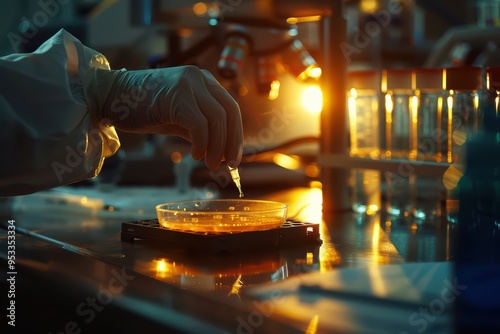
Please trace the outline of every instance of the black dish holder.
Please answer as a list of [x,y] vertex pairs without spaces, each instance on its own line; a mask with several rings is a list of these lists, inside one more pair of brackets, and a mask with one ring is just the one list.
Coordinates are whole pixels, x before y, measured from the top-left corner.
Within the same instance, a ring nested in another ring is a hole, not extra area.
[[190,250],[199,250],[215,252],[231,252],[257,249],[261,250],[317,244],[321,244],[319,229],[319,224],[298,221],[296,220],[287,220],[282,226],[267,230],[232,233],[225,232],[217,233],[208,233],[169,229],[161,226],[157,219],[143,220],[122,223],[121,237],[121,241],[126,242],[134,242],[135,239],[145,239],[170,248],[178,248]]

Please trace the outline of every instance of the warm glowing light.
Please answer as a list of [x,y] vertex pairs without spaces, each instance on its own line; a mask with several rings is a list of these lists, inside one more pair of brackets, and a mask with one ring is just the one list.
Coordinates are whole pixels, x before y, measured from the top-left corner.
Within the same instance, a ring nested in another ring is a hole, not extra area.
[[349,92],[350,96],[354,98],[357,98],[357,90],[355,88],[351,88]]
[[418,144],[418,140],[417,136],[418,130],[418,116],[419,96],[415,95],[411,97],[411,109],[410,111],[411,115],[411,119],[410,142],[410,159],[414,160],[417,158]]
[[459,128],[454,131],[453,132],[452,137],[454,142],[459,146],[464,145],[467,138],[467,133],[466,131]]
[[462,172],[461,168],[454,164],[454,165],[449,166],[447,170],[444,172],[442,180],[444,185],[446,189],[450,190],[456,188],[460,180],[463,175],[463,170]]
[[418,121],[418,109],[419,101],[418,96],[412,96],[411,99],[412,112],[411,119],[412,123],[416,124]]
[[[442,131],[437,131],[436,134],[436,144],[437,158],[437,162],[442,162],[442,144],[444,139],[442,139],[443,135]],[[437,101],[437,125],[436,129],[442,129],[442,120],[443,102],[443,98],[440,96]]]
[[[452,129],[453,123],[452,125],[453,113],[453,94],[454,94],[453,90],[450,90],[449,94],[450,94],[447,99],[448,108],[447,113],[448,118],[447,127],[447,133],[450,134],[452,133]],[[450,163],[452,162],[452,136],[448,136],[447,141],[447,162]]]
[[316,66],[311,66],[313,67],[308,68],[307,72],[310,79],[311,78],[316,79],[320,78],[322,74],[322,70],[321,68]]
[[232,293],[233,294],[237,296],[240,297],[239,292],[242,286],[243,286],[243,282],[241,281],[242,275],[240,274],[237,278],[233,284],[231,289],[228,295],[229,297]]
[[392,118],[393,104],[392,95],[390,94],[386,94],[385,97],[385,105],[386,111],[391,113],[391,118],[387,120],[388,123],[392,123]]
[[248,93],[248,88],[246,86],[242,85],[243,86],[240,86],[238,90],[238,94],[241,96],[246,96]]
[[108,208],[109,213],[110,212],[113,212],[115,210],[113,206],[110,205]]
[[313,85],[308,87],[303,91],[302,98],[302,104],[307,111],[311,113],[320,113],[322,109],[322,92],[319,86]]
[[380,157],[380,150],[376,149],[374,149],[369,152],[369,157],[374,160],[378,160]]
[[273,157],[273,160],[275,164],[284,168],[292,170],[298,169],[300,166],[300,162],[296,159],[288,155],[283,154],[279,153],[275,153]]
[[320,168],[315,164],[309,164],[304,168],[304,172],[306,176],[314,178],[314,177],[318,177],[320,174]]
[[312,181],[309,183],[309,187],[315,189],[322,189],[322,183],[319,181]]
[[[382,229],[381,227],[381,223],[379,218],[374,218],[373,221],[373,228],[371,242],[371,264],[375,264],[374,265],[387,263],[393,261],[388,257],[399,256],[399,252]],[[385,288],[384,288],[383,284],[384,280],[379,280],[372,276],[372,274],[378,275],[380,273],[376,272],[370,273],[370,280],[372,283],[372,288],[374,292],[378,291],[382,293]]]
[[180,163],[182,161],[183,157],[181,153],[177,151],[175,151],[171,153],[170,158],[173,163]]
[[297,77],[298,80],[304,82],[308,80],[309,79],[319,79],[321,76],[322,72],[321,68],[316,65],[309,65],[304,71],[300,73]]
[[335,267],[344,262],[340,253],[336,248],[331,239],[329,229],[326,223],[322,223],[320,226],[320,233],[322,237],[323,243],[321,247],[319,247],[319,254],[320,272],[328,272]]
[[165,259],[160,259],[155,261],[156,277],[157,278],[166,278],[168,273],[170,272],[170,275],[172,271],[171,266],[172,268],[172,264],[168,263],[167,262]]
[[309,197],[310,203],[314,203],[316,205],[321,205],[323,201],[322,200],[322,193],[321,188],[312,188],[309,193]]
[[366,215],[371,216],[377,214],[377,213],[379,210],[380,209],[378,205],[374,204],[370,204],[367,208],[366,212],[365,213]]
[[382,72],[381,85],[381,91],[384,93],[388,92],[387,91],[387,70],[385,70]]
[[156,268],[157,272],[165,272],[167,267],[165,260],[158,260],[156,263]]
[[378,0],[362,0],[359,5],[359,9],[363,12],[366,13],[374,13],[378,8]]
[[270,100],[274,100],[278,98],[279,94],[280,86],[280,81],[276,80],[273,80],[270,86],[270,90],[268,95],[268,99]]
[[295,17],[291,17],[286,19],[286,22],[289,24],[294,24],[308,22],[313,22],[318,21],[322,18],[321,17],[320,15],[310,15],[312,16]]
[[313,262],[314,258],[314,257],[312,252],[307,252],[306,255],[306,264],[309,265],[313,265],[314,261]]
[[473,104],[475,109],[478,109],[479,107],[479,96],[477,95],[475,95],[473,99]]
[[295,219],[302,220],[306,220],[312,223],[321,223],[322,219],[322,203],[323,201],[322,196],[322,192],[321,188],[311,186],[302,198],[301,194],[301,202],[306,203],[303,207],[295,209],[299,211],[292,213]]
[[[477,95],[475,95],[473,99],[474,108],[474,112],[476,115],[479,107],[479,96]],[[478,118],[474,116],[472,120],[474,132],[476,132],[476,134],[479,130],[479,125]]]
[[385,153],[386,157],[386,158],[390,158],[392,155],[392,119],[393,103],[392,96],[391,92],[388,92],[385,96],[385,104],[386,126],[386,143],[387,149]]
[[88,197],[87,196],[83,196],[80,201],[82,205],[83,203],[83,205],[87,204],[88,200]]
[[198,2],[193,5],[192,9],[195,14],[196,15],[200,17],[205,15],[207,13],[208,7],[204,2]]
[[357,112],[356,104],[357,92],[355,88],[350,88],[349,95],[347,103],[349,119],[350,134],[351,140],[350,151],[350,155],[353,156],[357,155],[358,151],[357,142],[358,142],[357,135]]
[[308,326],[305,332],[305,334],[317,334],[318,332],[319,315],[316,314],[311,321]]

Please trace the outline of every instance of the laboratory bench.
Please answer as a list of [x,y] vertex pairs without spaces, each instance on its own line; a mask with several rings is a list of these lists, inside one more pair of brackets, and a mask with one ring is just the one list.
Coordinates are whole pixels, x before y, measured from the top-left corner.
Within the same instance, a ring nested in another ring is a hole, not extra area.
[[[348,296],[335,297],[333,305],[321,306],[321,292],[298,296],[293,284],[310,279],[317,285],[323,280],[333,280],[337,269],[352,271],[349,275],[335,278],[336,282],[345,282],[336,290],[341,293],[344,287],[364,285],[363,290],[371,286],[371,292],[399,284],[394,272],[371,272],[371,268],[402,267],[413,264],[446,265],[453,259],[454,226],[444,219],[432,222],[419,222],[406,217],[395,219],[381,212],[371,216],[356,214],[350,211],[333,213],[326,216],[322,214],[322,190],[314,183],[286,188],[260,187],[245,189],[245,197],[278,201],[289,204],[288,218],[319,225],[319,240],[291,246],[266,247],[256,238],[248,248],[225,252],[197,251],[176,247],[157,241],[136,239],[130,242],[121,240],[122,223],[145,219],[105,208],[101,211],[85,212],[58,207],[54,204],[44,210],[24,208],[4,215],[0,238],[2,262],[2,294],[6,302],[15,301],[15,332],[50,333],[309,333],[341,332],[387,333],[397,328],[414,331],[420,328],[407,319],[418,310],[418,304],[385,305],[383,300],[353,300]],[[286,304],[273,304],[277,296],[284,296],[285,292],[296,297],[289,312]],[[431,324],[439,332],[449,332],[452,320],[447,317]],[[8,248],[9,223],[12,219],[15,227],[15,248]],[[233,187],[229,187],[220,193],[221,198],[235,196]],[[388,307],[388,312],[373,320],[373,313],[380,312],[381,307]],[[15,262],[7,262],[8,256],[15,253]],[[10,291],[15,292],[15,298],[5,298]],[[379,282],[386,274],[388,279],[384,285]],[[294,314],[302,307],[307,307],[300,315]],[[2,308],[5,313],[10,304],[4,304]],[[389,322],[387,314],[395,314]]]

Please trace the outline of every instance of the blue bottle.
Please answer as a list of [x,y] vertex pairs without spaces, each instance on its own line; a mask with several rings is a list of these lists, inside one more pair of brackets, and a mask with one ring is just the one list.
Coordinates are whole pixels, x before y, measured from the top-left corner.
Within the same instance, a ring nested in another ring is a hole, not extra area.
[[455,324],[457,333],[500,333],[500,120],[497,116],[494,93],[486,91],[486,96],[481,100],[483,107],[484,123],[481,130],[465,147],[465,171],[459,183],[459,220],[457,224],[457,236],[455,248],[455,278],[457,295],[456,302]]

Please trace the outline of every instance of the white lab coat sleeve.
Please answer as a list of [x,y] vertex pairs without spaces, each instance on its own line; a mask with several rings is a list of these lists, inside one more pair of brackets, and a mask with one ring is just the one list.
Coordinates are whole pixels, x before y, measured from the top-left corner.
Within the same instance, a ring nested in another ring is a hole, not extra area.
[[105,57],[84,45],[68,32],[61,30],[32,53],[14,54],[0,58],[0,152],[2,159],[0,163],[0,196],[12,196],[32,193],[38,191],[65,185],[97,176],[101,169],[105,157],[113,155],[118,149],[120,145],[115,129],[100,122],[85,95],[84,88],[89,77],[85,75],[94,67],[109,69],[109,65]]

